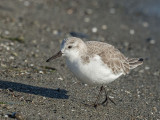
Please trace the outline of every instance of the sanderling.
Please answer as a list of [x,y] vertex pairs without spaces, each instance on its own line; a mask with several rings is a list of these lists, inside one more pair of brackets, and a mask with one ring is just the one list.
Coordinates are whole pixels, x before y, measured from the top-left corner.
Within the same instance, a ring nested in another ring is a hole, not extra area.
[[[66,60],[66,63],[68,67],[74,74],[78,79],[84,83],[89,84],[101,85],[100,91],[98,96],[100,96],[101,93],[104,88],[103,86],[115,80],[122,75],[124,75],[128,74],[130,70],[135,68],[143,63],[143,59],[141,58],[128,58],[123,55],[120,51],[113,46],[109,44],[103,42],[93,41],[89,41],[85,42],[83,41],[79,38],[74,37],[70,37],[68,38],[63,40],[60,47],[60,51],[47,60],[46,62],[48,62],[56,58],[61,56],[65,56]],[[112,101],[113,102],[106,94],[106,97],[102,104],[106,103],[108,99]],[[95,107],[99,104],[97,102],[99,98],[99,97],[97,97],[97,99],[94,105]]]

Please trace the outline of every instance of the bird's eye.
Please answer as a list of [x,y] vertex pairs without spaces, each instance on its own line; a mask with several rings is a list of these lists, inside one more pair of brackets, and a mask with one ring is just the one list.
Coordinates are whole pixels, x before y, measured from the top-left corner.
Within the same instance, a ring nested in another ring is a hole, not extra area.
[[73,48],[71,47],[73,46],[68,46],[69,49]]

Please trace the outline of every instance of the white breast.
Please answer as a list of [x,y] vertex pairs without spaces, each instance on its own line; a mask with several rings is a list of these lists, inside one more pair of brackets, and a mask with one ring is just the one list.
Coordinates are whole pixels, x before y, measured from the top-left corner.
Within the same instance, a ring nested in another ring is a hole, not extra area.
[[97,54],[96,56],[91,59],[90,62],[85,64],[79,59],[76,60],[71,62],[71,61],[67,59],[66,63],[69,68],[75,75],[78,79],[85,83],[90,84],[106,84],[111,82],[118,78],[118,77],[122,75],[123,74],[119,74],[117,75],[113,74],[111,70],[107,67],[108,66],[104,64],[101,59]]

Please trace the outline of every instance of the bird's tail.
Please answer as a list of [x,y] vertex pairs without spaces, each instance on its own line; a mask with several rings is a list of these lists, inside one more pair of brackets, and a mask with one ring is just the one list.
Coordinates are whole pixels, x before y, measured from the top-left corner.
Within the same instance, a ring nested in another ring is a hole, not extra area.
[[133,69],[142,64],[143,64],[143,58],[129,58],[128,60],[130,68],[131,69]]

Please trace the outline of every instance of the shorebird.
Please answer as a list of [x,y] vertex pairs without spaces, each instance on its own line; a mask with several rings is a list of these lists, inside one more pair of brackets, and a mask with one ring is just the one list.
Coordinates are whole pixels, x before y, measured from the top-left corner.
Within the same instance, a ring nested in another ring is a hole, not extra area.
[[[109,44],[103,42],[93,41],[89,41],[85,42],[79,38],[75,37],[70,37],[63,40],[60,47],[60,51],[47,60],[46,62],[48,62],[58,57],[64,56],[66,59],[66,63],[68,67],[78,79],[84,83],[91,85],[91,84],[100,85],[101,85],[99,94],[94,104],[95,108],[98,104],[99,96],[100,96],[102,92],[105,88],[104,89],[104,85],[110,83],[120,77],[120,76],[128,74],[130,70],[135,68],[143,63],[143,59],[141,58],[130,58],[126,57],[117,49],[113,46]],[[106,101],[110,100],[114,103],[107,95],[106,91],[105,91],[106,95],[106,96],[105,100],[100,104],[109,103]]]

